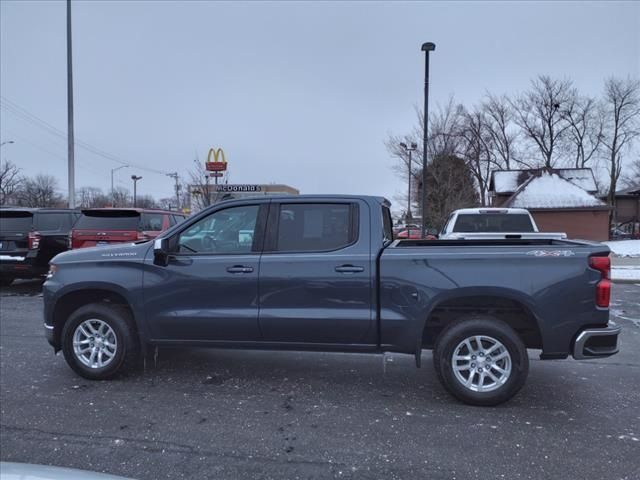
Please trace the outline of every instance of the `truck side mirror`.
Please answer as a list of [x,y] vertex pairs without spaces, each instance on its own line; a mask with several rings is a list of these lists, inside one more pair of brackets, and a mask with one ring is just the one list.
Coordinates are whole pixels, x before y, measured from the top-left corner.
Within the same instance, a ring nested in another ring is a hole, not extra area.
[[166,238],[158,238],[154,240],[154,265],[166,266],[168,265],[169,251],[169,240]]

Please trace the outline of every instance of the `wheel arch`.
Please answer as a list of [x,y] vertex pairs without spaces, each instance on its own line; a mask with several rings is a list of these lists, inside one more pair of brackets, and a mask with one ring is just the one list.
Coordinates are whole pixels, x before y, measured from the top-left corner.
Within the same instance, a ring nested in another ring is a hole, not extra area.
[[435,298],[423,323],[419,343],[419,349],[426,348],[432,348],[443,329],[452,322],[464,316],[473,316],[484,315],[502,320],[513,328],[518,334],[527,348],[534,348],[543,349],[543,340],[541,322],[535,311],[535,302],[531,298],[516,290],[504,288],[498,289],[491,287],[487,288],[471,288],[444,293]]
[[54,348],[56,352],[60,350],[62,345],[61,338],[63,328],[70,315],[79,308],[86,305],[94,303],[108,304],[123,309],[131,320],[132,325],[140,342],[142,348],[144,348],[145,343],[143,339],[144,330],[140,328],[140,323],[137,318],[135,310],[127,292],[122,288],[115,285],[100,283],[92,283],[78,288],[67,290],[58,297],[54,305],[52,312],[52,317],[54,330]]

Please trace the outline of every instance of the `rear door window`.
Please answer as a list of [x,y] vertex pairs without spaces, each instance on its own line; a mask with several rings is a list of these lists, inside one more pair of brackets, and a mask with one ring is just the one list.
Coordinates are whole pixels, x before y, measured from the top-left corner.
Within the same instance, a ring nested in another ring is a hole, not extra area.
[[161,213],[142,213],[141,220],[141,231],[163,231],[163,219],[164,215]]
[[393,231],[393,224],[392,220],[391,213],[388,207],[384,206],[382,207],[383,221],[383,240],[385,244],[392,242],[394,238]]
[[52,232],[69,231],[72,225],[72,217],[71,213],[62,212],[58,213],[52,213],[38,212],[35,216],[36,221],[35,226],[36,230],[43,232]]
[[139,229],[140,221],[140,214],[135,211],[93,211],[91,212],[84,212],[75,225],[73,229],[84,230],[113,230],[136,231]]
[[22,212],[0,211],[0,232],[28,232],[32,229],[33,217],[32,213],[28,212]]
[[336,250],[345,247],[354,242],[357,236],[357,228],[354,219],[356,205],[349,204],[315,203],[293,203],[291,204],[281,204],[278,220],[278,228],[276,238],[276,250],[290,252],[311,252]]

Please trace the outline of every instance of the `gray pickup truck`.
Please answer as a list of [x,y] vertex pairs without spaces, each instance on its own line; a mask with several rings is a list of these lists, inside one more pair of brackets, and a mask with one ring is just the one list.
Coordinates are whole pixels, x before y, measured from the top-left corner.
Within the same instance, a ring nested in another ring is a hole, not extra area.
[[525,383],[529,366],[527,348],[541,350],[541,359],[606,357],[616,353],[619,327],[609,326],[609,249],[602,244],[550,239],[394,241],[388,200],[362,196],[301,196],[297,197],[267,197],[221,202],[169,229],[153,242],[131,243],[66,252],[54,257],[44,289],[45,335],[57,354],[61,349],[70,367],[86,379],[105,379],[131,368],[158,346],[200,346],[230,348],[281,349],[371,353],[398,352],[413,355],[420,367],[422,349],[432,349],[434,367],[444,387],[459,400],[476,405],[496,405],[512,397]]

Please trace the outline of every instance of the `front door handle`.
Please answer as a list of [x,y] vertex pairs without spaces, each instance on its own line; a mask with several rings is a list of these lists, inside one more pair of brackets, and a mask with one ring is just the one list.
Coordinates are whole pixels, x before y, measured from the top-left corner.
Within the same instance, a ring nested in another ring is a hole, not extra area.
[[362,272],[364,271],[364,267],[357,266],[351,265],[343,265],[335,267],[335,271],[341,273],[357,273]]
[[233,266],[227,267],[226,270],[227,272],[236,274],[237,273],[250,273],[254,271],[253,267],[251,267],[240,265],[235,265]]

